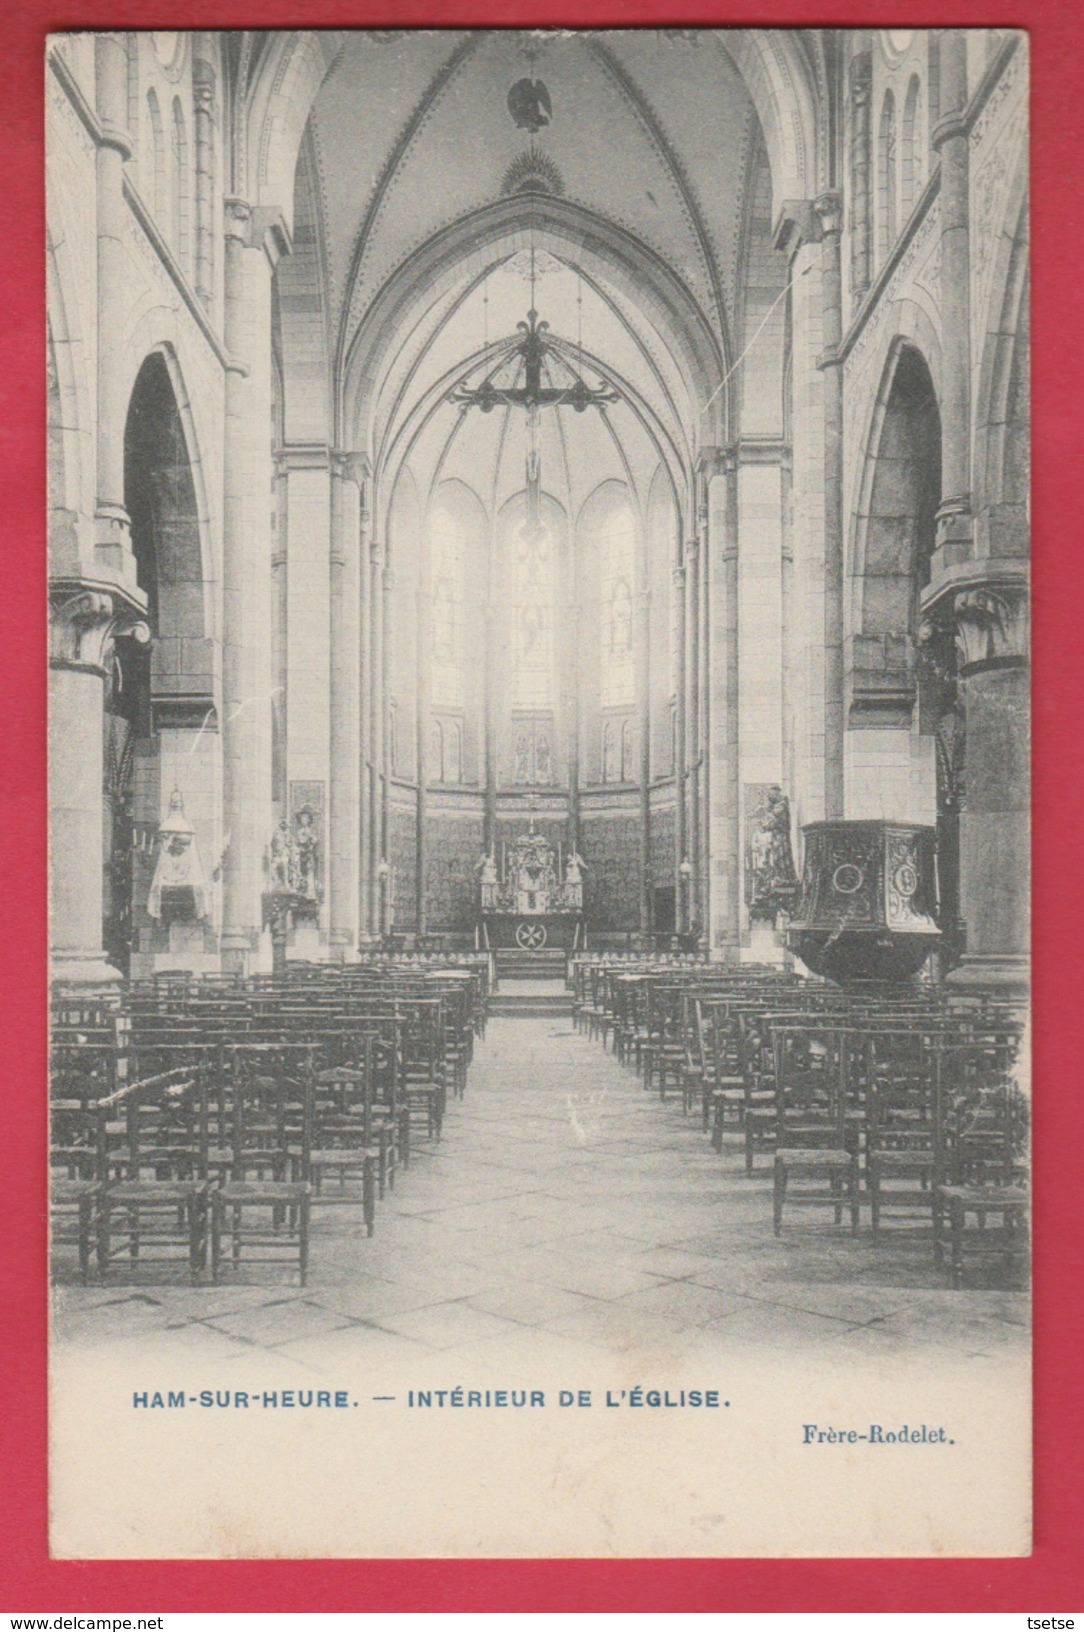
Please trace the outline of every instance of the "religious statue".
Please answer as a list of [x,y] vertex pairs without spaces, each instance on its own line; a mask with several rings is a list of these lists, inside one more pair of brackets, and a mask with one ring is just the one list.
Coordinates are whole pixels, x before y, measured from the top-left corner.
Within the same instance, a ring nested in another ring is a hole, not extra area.
[[566,861],[563,893],[566,905],[578,909],[583,907],[583,861],[575,849],[572,849]]
[[764,790],[763,803],[750,821],[747,843],[746,874],[746,902],[752,919],[767,919],[774,924],[777,914],[791,905],[798,885],[791,848],[789,801],[780,788],[773,785]]
[[156,920],[166,917],[200,919],[206,915],[206,889],[203,868],[192,824],[185,815],[182,795],[176,788],[171,796],[168,814],[161,824],[158,833],[160,847],[147,903],[148,916]]
[[294,839],[297,871],[296,892],[309,902],[317,902],[320,898],[319,865],[319,838],[312,810],[304,805],[296,814]]
[[550,784],[552,777],[552,768],[549,736],[543,731],[537,736],[535,749],[536,769],[536,781],[541,784]]
[[526,732],[522,731],[517,736],[515,747],[515,781],[520,784],[526,784],[531,781],[530,768],[530,742]]
[[271,839],[269,868],[270,878],[270,889],[276,893],[285,893],[291,891],[294,887],[296,876],[296,864],[288,824],[280,820]]
[[497,868],[494,856],[490,853],[484,856],[480,865],[479,877],[480,887],[480,901],[482,913],[497,911],[499,884]]

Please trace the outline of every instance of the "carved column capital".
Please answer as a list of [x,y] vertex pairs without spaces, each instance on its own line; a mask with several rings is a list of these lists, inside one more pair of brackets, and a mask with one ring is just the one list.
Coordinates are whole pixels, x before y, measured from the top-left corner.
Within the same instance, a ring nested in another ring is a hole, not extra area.
[[371,473],[371,466],[368,456],[362,453],[335,449],[331,451],[329,458],[333,474],[344,481],[349,482],[362,490]]
[[838,190],[832,189],[826,191],[813,200],[813,210],[819,225],[821,235],[839,234],[842,230],[843,200],[842,193]]
[[1021,581],[974,586],[957,592],[954,608],[961,675],[965,676],[993,668],[1018,667],[1026,663],[1028,656],[1029,624],[1027,587]]
[[733,448],[715,445],[710,445],[701,448],[697,457],[696,468],[697,474],[701,476],[705,483],[709,483],[714,477],[725,475],[733,462],[734,457]]
[[78,668],[107,676],[117,640],[127,638],[139,645],[147,645],[151,638],[144,608],[103,589],[75,584],[57,584],[50,588],[50,662],[53,667]]
[[238,196],[228,196],[223,200],[225,238],[236,240],[245,248],[263,249],[273,270],[280,259],[292,250],[292,239],[282,210],[275,206],[254,206]]
[[773,232],[773,248],[785,254],[790,260],[805,245],[820,243],[823,236],[823,228],[814,203],[808,200],[786,200],[782,203]]
[[852,108],[861,109],[869,106],[872,88],[872,56],[868,49],[855,54],[851,59],[848,72],[849,86]]
[[193,63],[192,75],[194,108],[197,115],[213,115],[214,110],[216,78],[213,65],[203,57],[196,57]]
[[252,207],[248,202],[237,196],[226,196],[223,201],[223,229],[226,237],[238,240],[243,244],[247,244],[252,212]]

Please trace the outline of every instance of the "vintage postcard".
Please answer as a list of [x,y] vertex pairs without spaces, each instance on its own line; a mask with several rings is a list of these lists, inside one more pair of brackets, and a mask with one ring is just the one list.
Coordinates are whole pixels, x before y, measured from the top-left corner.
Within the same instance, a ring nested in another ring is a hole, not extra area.
[[1031,1551],[1029,1122],[1029,333],[1027,36],[1005,29],[620,29],[74,32],[49,39],[46,64],[50,846],[50,1534],[54,1558],[1001,1556]]

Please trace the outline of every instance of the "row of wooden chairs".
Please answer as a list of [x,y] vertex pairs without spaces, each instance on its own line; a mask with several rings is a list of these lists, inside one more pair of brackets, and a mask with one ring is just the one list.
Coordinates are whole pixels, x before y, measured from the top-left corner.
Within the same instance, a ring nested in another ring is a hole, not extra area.
[[574,974],[575,1023],[604,1042],[664,1100],[674,1088],[686,1114],[699,1104],[701,1125],[721,1155],[731,1126],[743,1149],[746,1174],[757,1178],[765,1156],[771,1161],[773,1226],[778,1233],[790,1208],[826,1206],[854,1231],[867,1204],[874,1239],[881,1239],[884,1220],[901,1213],[926,1219],[937,1263],[947,1262],[954,1287],[963,1284],[965,1258],[1019,1260],[1027,1254],[1027,1100],[1018,1083],[1022,1020],[1013,1007],[988,1000],[953,1003],[934,987],[839,989],[774,970],[668,967],[645,960],[635,969],[584,958]]
[[475,960],[470,968],[379,968],[347,981],[332,973],[270,984],[180,979],[133,984],[122,1008],[60,995],[54,1007],[51,1086],[54,1248],[75,1247],[80,1275],[107,1274],[122,1257],[142,1267],[161,1245],[172,1260],[183,1247],[192,1279],[218,1278],[226,1263],[296,1256],[302,1282],[308,1271],[311,1210],[328,1205],[355,1205],[371,1235],[378,1203],[409,1161],[414,1134],[439,1139],[449,1096],[464,1093],[475,1037],[484,1028],[486,981]]

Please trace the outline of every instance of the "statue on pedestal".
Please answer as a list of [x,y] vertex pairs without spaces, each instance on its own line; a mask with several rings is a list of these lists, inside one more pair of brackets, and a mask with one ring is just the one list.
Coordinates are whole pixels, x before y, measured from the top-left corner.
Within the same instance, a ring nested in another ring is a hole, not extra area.
[[750,818],[746,854],[746,902],[751,918],[774,922],[779,912],[789,909],[793,902],[798,884],[791,847],[789,802],[779,786],[771,785],[761,790],[762,798],[759,807]]
[[148,915],[153,919],[202,919],[207,911],[205,877],[193,826],[184,813],[183,796],[176,788],[170,798],[169,810],[158,831],[160,846],[147,904]]
[[479,869],[480,897],[481,909],[483,913],[496,911],[498,907],[499,881],[495,857],[491,853],[483,856]]
[[574,848],[570,853],[566,862],[563,894],[566,906],[580,910],[583,904],[583,876],[584,862]]

